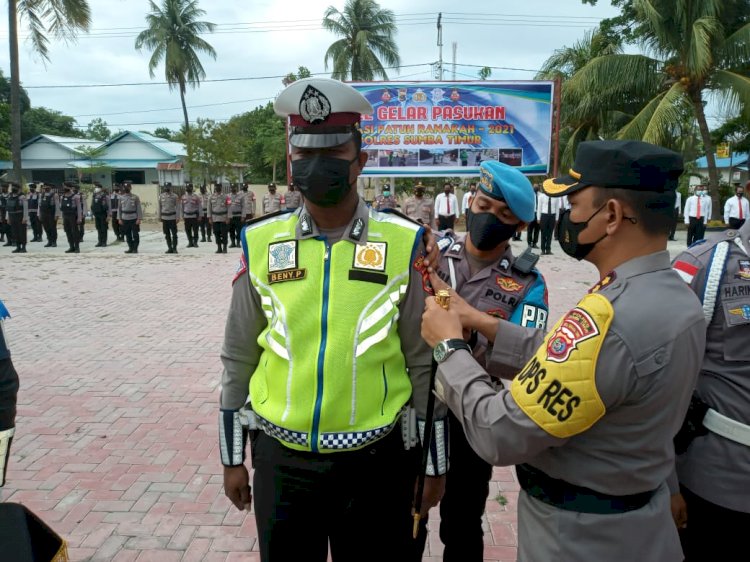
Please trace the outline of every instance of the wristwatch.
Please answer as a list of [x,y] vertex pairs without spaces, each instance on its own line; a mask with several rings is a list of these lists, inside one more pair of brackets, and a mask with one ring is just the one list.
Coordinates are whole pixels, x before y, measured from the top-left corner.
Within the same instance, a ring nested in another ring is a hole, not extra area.
[[462,339],[447,339],[439,342],[433,350],[433,357],[437,363],[441,363],[445,361],[456,351],[462,349],[472,353],[471,347]]

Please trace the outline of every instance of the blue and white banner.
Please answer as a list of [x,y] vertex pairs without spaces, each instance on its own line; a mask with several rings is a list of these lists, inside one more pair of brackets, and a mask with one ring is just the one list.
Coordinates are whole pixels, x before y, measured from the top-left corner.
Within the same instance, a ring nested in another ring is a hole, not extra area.
[[475,82],[387,82],[351,83],[374,107],[374,114],[362,118],[363,150],[369,155],[362,176],[393,176],[423,177],[428,176],[478,176],[481,161],[492,159],[507,163],[530,175],[548,174],[550,167],[554,90],[554,81],[479,81]]

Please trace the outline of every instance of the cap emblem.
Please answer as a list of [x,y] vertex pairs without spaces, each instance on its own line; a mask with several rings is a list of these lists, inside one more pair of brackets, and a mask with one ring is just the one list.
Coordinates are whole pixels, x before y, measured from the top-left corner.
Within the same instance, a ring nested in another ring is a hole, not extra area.
[[326,120],[331,113],[331,104],[327,97],[315,87],[308,85],[303,94],[300,100],[299,109],[300,114],[305,121],[313,125],[318,124]]

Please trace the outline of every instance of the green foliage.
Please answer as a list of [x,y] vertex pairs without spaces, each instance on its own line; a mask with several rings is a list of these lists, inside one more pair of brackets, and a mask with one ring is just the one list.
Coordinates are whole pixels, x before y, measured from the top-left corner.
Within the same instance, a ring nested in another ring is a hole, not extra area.
[[10,105],[7,103],[0,103],[0,160],[11,160],[11,152],[10,148],[11,140],[9,130],[10,132]]
[[208,183],[217,179],[224,174],[232,181],[241,180],[232,164],[242,162],[242,145],[237,133],[237,126],[233,123],[218,123],[210,119],[203,119],[199,118],[190,129],[188,141],[189,151],[187,162],[188,169],[191,180],[196,183]]
[[286,87],[297,80],[311,77],[312,75],[310,71],[307,67],[303,66],[299,66],[297,73],[291,72],[285,76],[282,80],[282,84]]
[[[10,100],[11,84],[8,78],[4,76],[2,69],[0,69],[0,104],[10,104]],[[20,94],[20,108],[21,114],[25,113],[31,106],[30,100],[27,91],[21,87]]]
[[285,157],[286,153],[286,133],[283,121],[273,112],[273,104],[269,102],[250,111],[233,117],[228,123],[236,127],[236,133],[242,148],[243,161],[249,165],[249,171],[246,175],[245,180],[254,183],[266,183],[274,179],[274,157],[276,165],[276,177],[285,182],[287,170]]
[[76,128],[76,121],[73,117],[65,115],[59,111],[50,109],[43,107],[35,107],[28,110],[23,114],[22,119],[21,134],[23,142],[41,134],[45,134],[77,138],[82,138],[85,136],[80,129]]
[[750,152],[750,123],[745,119],[739,116],[726,121],[711,133],[712,143],[715,145],[726,142],[730,143],[732,152]]
[[330,5],[326,10],[322,24],[324,29],[339,37],[327,50],[324,57],[325,69],[332,62],[332,78],[343,80],[349,79],[357,81],[372,81],[379,77],[383,80],[388,80],[388,75],[382,61],[388,66],[396,67],[401,64],[395,37],[397,30],[394,13],[390,10],[382,9],[375,0],[347,0],[343,12]]
[[508,501],[506,497],[500,492],[499,491],[495,498],[499,505],[503,506],[507,505]]
[[154,130],[152,134],[157,137],[169,140],[175,140],[176,133],[167,127],[159,127]]
[[27,20],[29,31],[29,39],[33,48],[45,61],[49,61],[49,41],[48,36],[52,36],[67,43],[74,41],[79,31],[88,31],[91,21],[91,14],[89,5],[87,0],[17,0],[17,9],[21,20]]
[[86,134],[88,138],[105,142],[112,138],[112,132],[107,126],[107,122],[100,118],[95,118],[88,123]]
[[478,71],[478,77],[482,80],[486,80],[490,78],[492,74],[492,69],[489,67],[485,66]]

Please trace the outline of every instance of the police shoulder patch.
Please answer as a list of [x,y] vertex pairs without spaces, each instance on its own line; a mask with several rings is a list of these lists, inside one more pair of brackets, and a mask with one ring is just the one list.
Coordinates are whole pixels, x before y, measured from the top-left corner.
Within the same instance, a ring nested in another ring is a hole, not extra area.
[[601,348],[614,316],[614,311],[609,299],[599,294],[588,294],[554,326],[534,356],[514,379],[510,391],[517,404],[538,426],[551,435],[560,438],[568,438],[587,430],[605,414],[606,410],[596,388],[596,365]]

